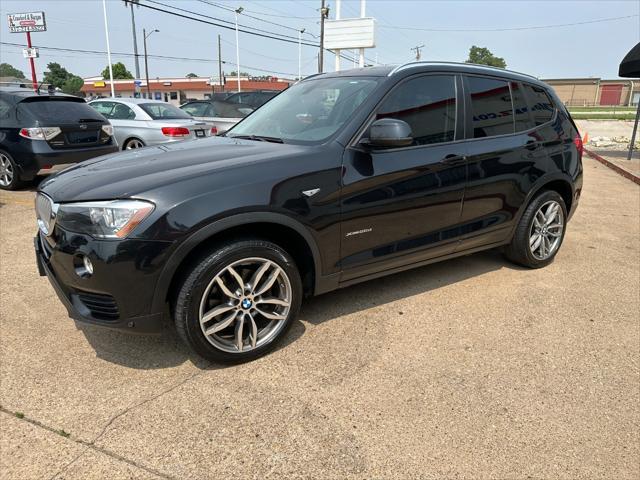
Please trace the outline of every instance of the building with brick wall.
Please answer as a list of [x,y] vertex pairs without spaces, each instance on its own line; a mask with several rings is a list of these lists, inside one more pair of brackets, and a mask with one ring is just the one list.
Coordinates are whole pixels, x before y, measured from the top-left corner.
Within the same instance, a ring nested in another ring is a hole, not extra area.
[[563,103],[568,106],[636,106],[640,100],[640,79],[631,79],[609,80],[597,78],[572,78],[568,79],[545,79],[543,81],[552,86]]
[[[212,79],[198,77],[192,78],[184,77],[182,78],[158,78],[149,80],[149,90],[143,79],[140,86],[136,86],[133,80],[114,80],[114,88],[116,97],[130,98],[134,97],[149,98],[165,101],[176,105],[180,105],[189,100],[210,98],[212,93],[223,92],[233,92],[237,91],[236,77],[226,79],[226,85],[220,85],[216,78]],[[273,77],[254,78],[250,77],[240,77],[240,91],[271,90],[284,90],[295,81]],[[91,98],[111,96],[110,82],[99,76],[84,79],[84,84],[81,90],[85,97]]]

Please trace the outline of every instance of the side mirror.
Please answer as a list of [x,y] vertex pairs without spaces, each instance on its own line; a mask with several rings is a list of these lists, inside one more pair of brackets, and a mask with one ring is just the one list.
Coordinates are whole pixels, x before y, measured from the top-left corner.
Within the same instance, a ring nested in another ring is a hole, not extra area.
[[410,146],[413,142],[412,132],[409,124],[401,120],[390,118],[384,118],[375,121],[370,125],[368,144],[374,147],[401,147]]

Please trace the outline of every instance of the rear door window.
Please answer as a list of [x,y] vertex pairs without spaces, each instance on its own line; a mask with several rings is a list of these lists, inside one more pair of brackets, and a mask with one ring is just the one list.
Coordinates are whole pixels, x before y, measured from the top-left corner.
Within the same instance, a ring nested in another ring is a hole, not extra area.
[[94,102],[90,104],[90,108],[91,107],[107,118],[111,118],[111,113],[115,104],[112,102]]
[[473,139],[514,133],[513,110],[509,85],[506,81],[479,77],[467,77],[471,99]]
[[524,90],[527,95],[532,114],[533,120],[536,126],[549,122],[553,117],[555,110],[553,103],[548,95],[543,88],[528,84],[524,84]]
[[399,85],[384,101],[377,113],[376,119],[387,118],[392,118],[404,121],[410,125],[415,146],[453,141],[455,137],[456,111],[456,98],[455,77],[451,75],[428,75],[411,79]]
[[530,114],[530,111],[524,95],[522,85],[517,82],[511,82],[511,90],[513,103],[515,123],[515,128],[516,132],[519,132],[531,129],[535,126]]
[[67,100],[61,98],[47,97],[31,97],[30,99],[23,101],[18,104],[18,113],[26,114],[32,117],[43,125],[73,124],[82,121],[100,121],[104,122],[104,117],[99,113],[83,101]]
[[116,103],[114,108],[111,114],[111,118],[115,119],[124,120],[133,120],[136,116],[134,111],[128,106],[120,103]]
[[195,117],[202,117],[206,116],[210,104],[205,102],[193,102],[195,103],[190,103],[182,106],[181,109],[191,115]]

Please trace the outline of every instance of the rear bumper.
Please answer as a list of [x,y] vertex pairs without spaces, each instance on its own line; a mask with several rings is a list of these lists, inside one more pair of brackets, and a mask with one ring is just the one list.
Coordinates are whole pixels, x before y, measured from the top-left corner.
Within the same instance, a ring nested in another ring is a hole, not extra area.
[[[36,176],[40,171],[46,171],[53,166],[64,164],[76,163],[96,157],[118,151],[118,147],[113,139],[109,144],[94,147],[90,147],[79,149],[65,149],[57,150],[53,149],[45,142],[41,142],[29,141],[32,145],[25,145],[23,149],[15,152],[10,152],[21,171],[21,178],[25,180],[29,180]],[[28,146],[32,148],[25,148]]]
[[[125,258],[113,258],[113,251],[108,249],[108,258],[103,258],[104,254],[99,246],[91,245],[89,249],[81,247],[74,251],[70,251],[70,243],[64,242],[61,248],[42,245],[45,241],[39,233],[34,239],[37,267],[40,275],[48,278],[55,292],[67,310],[69,317],[79,322],[136,333],[149,334],[162,332],[163,312],[151,312],[151,301],[157,278],[154,272],[144,272],[136,268],[138,259],[129,258],[133,250],[150,252],[148,242],[131,240],[132,244],[125,248]],[[74,273],[74,257],[87,253],[94,263],[95,271],[91,279],[84,279]],[[116,263],[109,265],[109,269],[101,269],[107,261]],[[72,238],[79,244],[78,235]],[[157,251],[156,241],[152,247]]]

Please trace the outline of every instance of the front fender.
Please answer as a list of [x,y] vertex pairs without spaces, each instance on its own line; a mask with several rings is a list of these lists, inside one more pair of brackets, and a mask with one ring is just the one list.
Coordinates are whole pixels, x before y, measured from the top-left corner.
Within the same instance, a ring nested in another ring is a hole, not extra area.
[[178,246],[166,262],[157,282],[152,304],[152,312],[163,312],[169,288],[176,272],[182,263],[194,249],[217,234],[234,227],[255,223],[270,223],[285,226],[294,230],[303,237],[312,253],[315,272],[315,291],[319,290],[318,283],[321,279],[321,268],[320,253],[315,240],[306,227],[299,222],[283,214],[271,212],[251,212],[242,213],[223,218],[205,226],[193,233],[183,241]]

